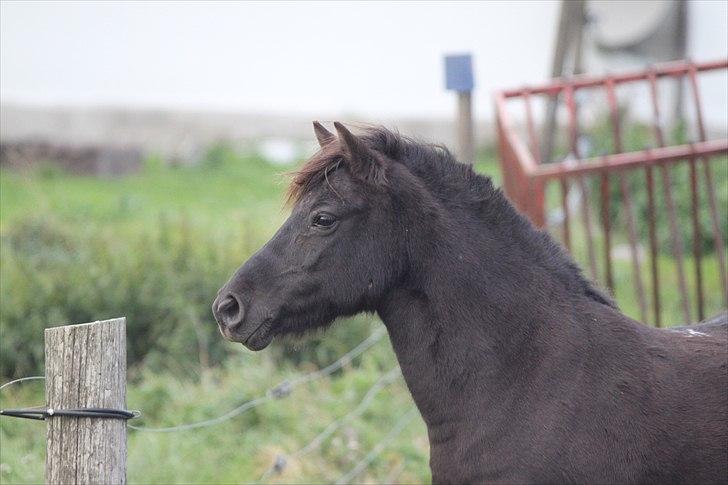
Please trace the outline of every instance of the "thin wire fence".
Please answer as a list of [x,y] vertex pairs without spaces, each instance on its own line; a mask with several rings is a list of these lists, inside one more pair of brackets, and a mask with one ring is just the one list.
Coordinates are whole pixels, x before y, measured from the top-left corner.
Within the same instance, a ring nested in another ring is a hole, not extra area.
[[413,406],[412,408],[400,417],[392,429],[367,455],[348,472],[340,477],[336,482],[337,485],[349,483],[366,469],[381,452],[385,450],[406,427],[417,414],[417,408]]
[[0,385],[0,390],[1,390],[6,387],[10,386],[14,384],[26,381],[35,380],[45,380],[45,376],[28,376],[30,377],[25,377],[16,379],[8,382],[2,385]]
[[129,425],[130,428],[139,431],[160,433],[177,432],[217,425],[233,418],[245,412],[269,401],[286,397],[299,385],[325,377],[340,369],[377,343],[386,333],[381,327],[375,331],[368,337],[333,363],[322,369],[305,374],[290,380],[284,381],[268,389],[262,396],[248,401],[218,417],[202,421],[174,426],[166,427],[144,427]]
[[289,460],[299,458],[309,453],[318,447],[339,428],[346,423],[359,416],[367,409],[377,394],[383,389],[395,381],[402,374],[398,366],[396,366],[384,374],[369,388],[360,402],[353,410],[330,423],[323,431],[318,434],[308,443],[296,451],[288,455],[277,455],[273,463],[263,474],[257,482],[262,483],[275,473],[281,473],[285,468]]
[[[263,395],[248,401],[217,417],[201,421],[166,427],[148,427],[127,425],[138,432],[167,433],[184,431],[217,425],[227,421],[267,402],[287,397],[298,386],[330,375],[348,364],[379,342],[386,333],[382,327],[373,332],[365,339],[328,366],[284,381],[267,389]],[[362,414],[371,404],[378,393],[401,377],[399,366],[395,366],[381,376],[367,391],[357,406],[349,412],[328,424],[324,429],[305,445],[289,455],[278,455],[273,463],[261,476],[257,483],[262,483],[276,473],[282,472],[289,459],[299,458],[317,449],[339,428]],[[398,420],[393,429],[353,468],[336,482],[345,484],[363,472],[371,463],[402,431],[414,415],[415,408],[413,408]],[[35,380],[44,380],[46,376],[29,376],[10,381],[0,386],[0,390],[18,383]]]

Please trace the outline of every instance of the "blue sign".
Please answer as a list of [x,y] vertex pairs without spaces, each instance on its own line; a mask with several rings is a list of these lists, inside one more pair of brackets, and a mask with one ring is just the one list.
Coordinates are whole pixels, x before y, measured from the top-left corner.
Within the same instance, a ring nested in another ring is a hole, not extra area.
[[451,55],[445,56],[446,89],[460,92],[471,91],[474,87],[474,79],[472,67],[472,57],[469,53],[462,55]]

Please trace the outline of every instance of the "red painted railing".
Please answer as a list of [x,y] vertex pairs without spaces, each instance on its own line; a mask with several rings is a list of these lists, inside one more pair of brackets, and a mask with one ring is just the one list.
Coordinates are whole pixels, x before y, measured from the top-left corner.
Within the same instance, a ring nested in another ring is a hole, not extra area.
[[[708,224],[715,252],[710,261],[712,274],[717,273],[721,304],[728,308],[728,281],[724,241],[720,226],[726,207],[719,207],[712,171],[716,162],[721,170],[728,169],[726,159],[713,157],[728,154],[728,139],[724,133],[717,139],[708,139],[705,126],[698,75],[710,71],[727,71],[728,60],[705,63],[677,62],[655,66],[645,71],[602,77],[583,76],[557,80],[545,85],[498,92],[495,97],[500,156],[506,193],[516,206],[538,226],[560,233],[560,240],[569,251],[577,252],[573,242],[578,239],[589,274],[614,292],[620,285],[629,284],[639,306],[633,317],[659,325],[665,320],[691,322],[706,317],[705,270],[702,240],[703,230],[700,218],[701,199],[707,202]],[[665,134],[659,91],[660,79],[671,79],[687,84],[689,93],[684,97],[692,106],[692,117],[697,139],[691,142],[670,145]],[[637,151],[624,151],[624,117],[617,99],[617,89],[625,85],[646,87],[651,106],[651,145]],[[604,95],[612,147],[609,153],[587,156],[582,150],[580,138],[586,127],[579,122],[581,104],[577,96],[582,92]],[[543,143],[536,126],[534,107],[537,98],[566,111],[566,116],[554,124],[567,130],[564,143],[568,154],[556,160],[543,160]],[[664,301],[660,275],[660,248],[658,242],[658,217],[662,212],[666,215],[671,257],[670,266],[674,266],[680,302],[680,315],[663,316]],[[632,277],[615,282],[613,238],[623,234],[627,241]],[[671,171],[685,164],[689,167],[690,201],[677,200]],[[628,180],[636,172],[641,179],[640,190],[646,191],[647,211],[641,216],[635,208],[635,194]],[[680,203],[690,204],[691,255],[685,249],[681,228],[688,221],[681,221],[678,209]],[[622,227],[614,227],[611,186],[615,181]],[[512,107],[519,100],[522,106],[520,122],[516,123]],[[663,206],[657,204],[658,182],[662,188]],[[639,229],[647,223],[645,241],[640,241]],[[649,258],[641,256],[643,242],[649,247]],[[559,214],[556,222],[550,220],[550,213]],[[648,278],[642,275],[649,264]],[[551,183],[558,186],[558,190],[550,190]],[[596,192],[601,200],[594,201]]]

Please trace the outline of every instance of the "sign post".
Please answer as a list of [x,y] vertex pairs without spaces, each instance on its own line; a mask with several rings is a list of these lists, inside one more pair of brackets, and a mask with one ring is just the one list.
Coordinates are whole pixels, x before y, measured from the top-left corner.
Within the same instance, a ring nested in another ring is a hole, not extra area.
[[457,153],[461,161],[471,164],[475,162],[474,134],[472,108],[472,91],[474,87],[474,79],[472,67],[472,57],[469,53],[461,55],[449,55],[445,57],[445,67],[446,89],[457,92],[457,138],[458,142]]

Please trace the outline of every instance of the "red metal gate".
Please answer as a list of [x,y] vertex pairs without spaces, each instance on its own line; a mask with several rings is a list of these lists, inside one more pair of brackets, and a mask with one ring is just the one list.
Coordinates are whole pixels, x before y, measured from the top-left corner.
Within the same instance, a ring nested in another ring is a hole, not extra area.
[[[728,277],[726,273],[726,251],[721,226],[726,208],[719,205],[713,169],[728,170],[728,140],[723,132],[718,139],[708,139],[701,100],[699,76],[712,72],[723,76],[728,68],[728,60],[708,63],[677,62],[656,66],[646,71],[597,78],[583,77],[557,80],[542,86],[503,91],[495,95],[500,156],[506,194],[536,225],[559,233],[563,245],[586,265],[588,275],[607,286],[621,303],[620,295],[631,293],[636,304],[631,316],[656,325],[702,320],[709,313],[728,306]],[[681,83],[689,87],[685,98],[692,106],[690,127],[695,132],[692,141],[674,142],[668,139],[661,106],[660,89],[665,82]],[[626,117],[618,100],[618,89],[644,89],[644,96],[633,96],[632,102],[645,101],[650,134],[650,146],[628,147],[624,141]],[[610,146],[596,156],[585,153],[583,137],[587,124],[579,122],[582,104],[579,97],[585,91],[590,97],[603,96],[606,102],[596,104],[605,107],[604,120],[608,128],[597,141],[609,140]],[[539,136],[534,113],[537,102],[551,103],[556,107],[556,127],[563,126],[563,154],[542,161],[544,136]],[[616,272],[614,238],[624,237],[629,269]],[[681,200],[672,175],[677,170],[687,170],[689,174],[689,200]],[[661,257],[663,247],[657,236],[669,232],[669,259]],[[646,193],[643,215],[636,210],[634,197]],[[692,247],[686,250],[682,224],[688,224]],[[703,240],[706,235],[712,238],[713,253],[705,254]],[[707,203],[708,224],[701,222],[701,201]],[[642,238],[649,248],[649,256],[641,256]],[[681,217],[678,208],[689,206],[689,216]],[[666,222],[664,230],[659,223],[664,215]],[[642,222],[648,225],[641,238]],[[521,104],[520,112],[513,111],[516,104]],[[663,205],[657,202],[661,192]],[[640,187],[635,189],[635,176]],[[615,211],[622,218],[615,220]],[[674,284],[678,291],[672,294]]]

